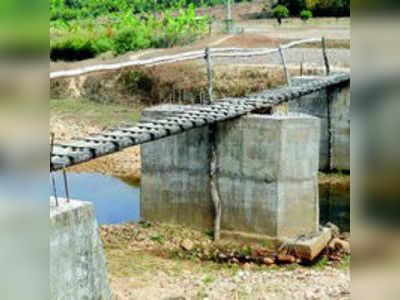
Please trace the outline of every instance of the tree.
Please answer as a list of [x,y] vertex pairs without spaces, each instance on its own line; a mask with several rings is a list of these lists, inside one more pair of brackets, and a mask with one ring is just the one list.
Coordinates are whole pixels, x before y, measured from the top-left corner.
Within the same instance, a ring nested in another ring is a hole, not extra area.
[[289,11],[286,7],[282,5],[279,5],[273,9],[272,13],[273,17],[277,19],[278,24],[280,25],[282,24],[282,20],[283,18],[287,18],[289,15]]
[[300,18],[305,22],[311,18],[313,17],[311,16],[313,16],[311,11],[307,10],[302,10],[300,14]]

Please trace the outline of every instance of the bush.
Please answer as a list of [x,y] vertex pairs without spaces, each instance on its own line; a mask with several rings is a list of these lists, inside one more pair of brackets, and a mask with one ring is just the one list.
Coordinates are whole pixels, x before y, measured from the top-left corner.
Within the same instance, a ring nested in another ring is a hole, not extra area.
[[313,17],[311,16],[313,16],[311,11],[307,10],[302,10],[300,14],[300,18],[304,21],[306,22],[309,19]]
[[282,5],[278,5],[278,6],[274,8],[272,12],[272,16],[276,18],[279,24],[281,24],[281,20],[284,18],[290,17],[289,16],[289,11],[286,7]]
[[343,16],[350,16],[350,0],[279,0],[277,4],[285,6],[288,8],[292,15],[299,16],[303,10],[308,10],[312,12],[314,16],[334,16],[338,17]]
[[140,31],[133,27],[132,27],[121,30],[114,41],[115,47],[115,54],[122,54],[131,51],[148,48],[151,46],[151,40]]
[[198,37],[207,31],[207,17],[197,17],[195,9],[192,4],[187,10],[181,10],[179,15],[172,16],[167,10],[162,19],[157,19],[150,14],[142,14],[138,16],[133,15],[129,12],[117,18],[113,15],[109,15],[105,18],[98,20],[91,19],[67,21],[60,19],[50,22],[50,28],[51,42],[50,44],[52,60],[80,60],[94,57],[101,53],[112,51],[116,54],[121,54],[132,51],[153,47],[171,47],[177,45],[183,45],[192,42]]
[[294,16],[298,16],[303,9],[307,9],[306,2],[306,0],[279,0],[278,3],[280,5],[287,7],[287,8]]

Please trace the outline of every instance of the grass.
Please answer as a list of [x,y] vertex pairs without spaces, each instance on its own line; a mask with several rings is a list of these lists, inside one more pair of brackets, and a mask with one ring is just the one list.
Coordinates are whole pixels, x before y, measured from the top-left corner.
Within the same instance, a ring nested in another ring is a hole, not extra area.
[[337,268],[341,269],[345,270],[343,269],[349,269],[350,267],[351,259],[351,255],[345,255],[342,260],[342,262],[334,266]]
[[337,191],[340,191],[349,192],[350,188],[350,175],[342,172],[338,172],[326,173],[320,172],[319,175],[319,182],[320,188],[334,188],[336,192]]
[[84,120],[93,125],[104,128],[107,127],[122,123],[136,123],[140,118],[140,108],[132,106],[119,105],[115,104],[103,104],[84,99],[65,99],[61,100],[50,100],[50,115],[57,117],[80,121],[80,120]]

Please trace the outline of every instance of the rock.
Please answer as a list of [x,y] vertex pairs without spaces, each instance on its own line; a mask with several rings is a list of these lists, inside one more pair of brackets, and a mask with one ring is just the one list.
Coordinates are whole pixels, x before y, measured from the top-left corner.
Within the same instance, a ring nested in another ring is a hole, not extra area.
[[145,238],[146,238],[144,234],[138,234],[135,238],[135,240],[140,242],[141,241],[145,240]]
[[338,238],[334,238],[329,242],[328,247],[331,250],[341,250],[347,254],[350,254],[351,250],[350,248],[350,244],[348,241],[342,240]]
[[345,254],[350,254],[351,251],[349,242],[347,241],[342,240],[338,239],[335,244],[335,248],[339,250],[343,250],[343,252],[347,253]]
[[330,222],[329,222],[324,226],[326,227],[330,229],[331,229],[332,234],[335,238],[336,237],[340,234],[340,230],[339,227],[334,224]]
[[344,232],[340,234],[340,239],[344,240],[349,241],[351,237],[351,233],[349,232]]
[[275,263],[275,260],[272,258],[268,257],[264,257],[262,261],[263,264],[267,265],[271,265]]
[[186,239],[181,242],[181,246],[184,250],[189,251],[193,250],[194,246],[194,244],[191,240],[187,239]]
[[227,258],[228,257],[224,254],[222,253],[221,252],[218,256],[220,260],[226,260]]
[[328,244],[328,249],[333,250],[335,250],[335,245],[337,238],[333,238]]
[[290,255],[286,255],[280,254],[282,255],[278,255],[277,259],[279,262],[290,263],[294,263],[296,262],[296,258],[294,256]]
[[250,270],[252,266],[250,263],[245,263],[243,266],[244,269],[246,270]]

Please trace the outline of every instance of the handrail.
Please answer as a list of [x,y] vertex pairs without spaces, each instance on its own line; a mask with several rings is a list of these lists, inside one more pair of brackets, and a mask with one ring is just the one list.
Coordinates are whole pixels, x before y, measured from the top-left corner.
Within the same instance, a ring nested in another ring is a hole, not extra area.
[[[199,51],[194,51],[176,54],[175,55],[163,56],[149,59],[128,61],[124,62],[109,64],[104,64],[89,66],[68,70],[50,72],[50,79],[64,78],[69,77],[78,76],[94,72],[107,71],[113,71],[128,67],[137,66],[152,66],[164,64],[173,63],[204,58],[205,53],[204,49]],[[213,57],[243,57],[262,56],[280,52],[278,48],[274,49],[268,48],[214,48],[209,50]],[[281,46],[282,49],[286,49],[303,44],[317,42],[321,42],[323,38],[312,38],[292,42]]]

